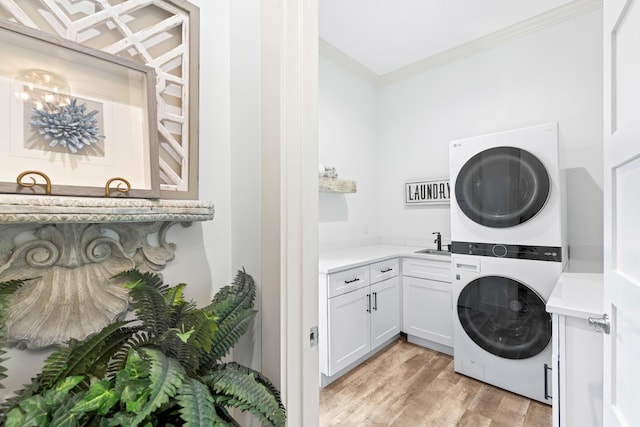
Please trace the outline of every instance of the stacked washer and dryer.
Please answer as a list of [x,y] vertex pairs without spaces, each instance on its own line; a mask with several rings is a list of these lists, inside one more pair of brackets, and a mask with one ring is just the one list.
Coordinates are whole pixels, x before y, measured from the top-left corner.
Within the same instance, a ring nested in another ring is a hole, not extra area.
[[551,403],[551,317],[545,310],[545,305],[566,263],[567,253],[564,222],[563,181],[558,162],[558,131],[556,123],[542,125],[454,141],[450,142],[450,169],[453,192],[451,207],[451,223],[454,319],[454,367],[457,372],[545,403]]

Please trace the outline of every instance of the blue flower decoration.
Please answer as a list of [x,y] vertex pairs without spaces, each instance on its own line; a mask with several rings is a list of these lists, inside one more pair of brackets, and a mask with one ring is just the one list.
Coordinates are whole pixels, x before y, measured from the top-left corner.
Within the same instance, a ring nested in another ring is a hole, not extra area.
[[70,104],[58,107],[52,104],[47,104],[48,108],[47,110],[32,109],[33,114],[30,122],[46,140],[50,141],[49,144],[52,148],[58,144],[69,149],[72,153],[76,153],[87,145],[95,144],[100,140],[106,137],[98,133],[98,123],[94,116],[98,113],[97,109],[85,114],[87,106],[84,104],[77,105],[77,98],[70,98]]

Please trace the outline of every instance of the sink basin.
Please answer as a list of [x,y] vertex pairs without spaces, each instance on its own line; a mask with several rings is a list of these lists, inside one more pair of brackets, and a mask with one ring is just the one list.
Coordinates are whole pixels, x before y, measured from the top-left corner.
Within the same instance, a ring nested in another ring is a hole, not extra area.
[[440,255],[449,256],[452,254],[448,251],[444,250],[437,251],[439,250],[433,249],[423,249],[418,251],[414,252],[416,253],[425,254],[436,255]]

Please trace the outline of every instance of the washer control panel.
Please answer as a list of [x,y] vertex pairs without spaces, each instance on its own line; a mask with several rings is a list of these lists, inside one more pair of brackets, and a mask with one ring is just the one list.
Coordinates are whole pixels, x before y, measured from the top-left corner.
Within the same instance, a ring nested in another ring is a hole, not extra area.
[[562,247],[514,245],[495,243],[463,242],[453,241],[451,252],[455,254],[460,254],[480,256],[534,260],[560,262],[562,261]]

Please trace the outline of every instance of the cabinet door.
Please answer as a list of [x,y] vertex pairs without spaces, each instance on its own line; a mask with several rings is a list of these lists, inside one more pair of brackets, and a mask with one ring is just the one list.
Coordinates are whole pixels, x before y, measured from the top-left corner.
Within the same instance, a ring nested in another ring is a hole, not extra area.
[[372,350],[383,344],[387,340],[400,333],[401,322],[400,311],[400,286],[399,277],[394,277],[372,285],[370,289],[372,301],[371,318],[371,346]]
[[329,331],[329,372],[329,376],[333,375],[369,352],[370,348],[370,287],[366,287],[329,299],[328,327]]
[[453,347],[453,324],[451,283],[403,276],[403,327],[405,333],[441,344]]

